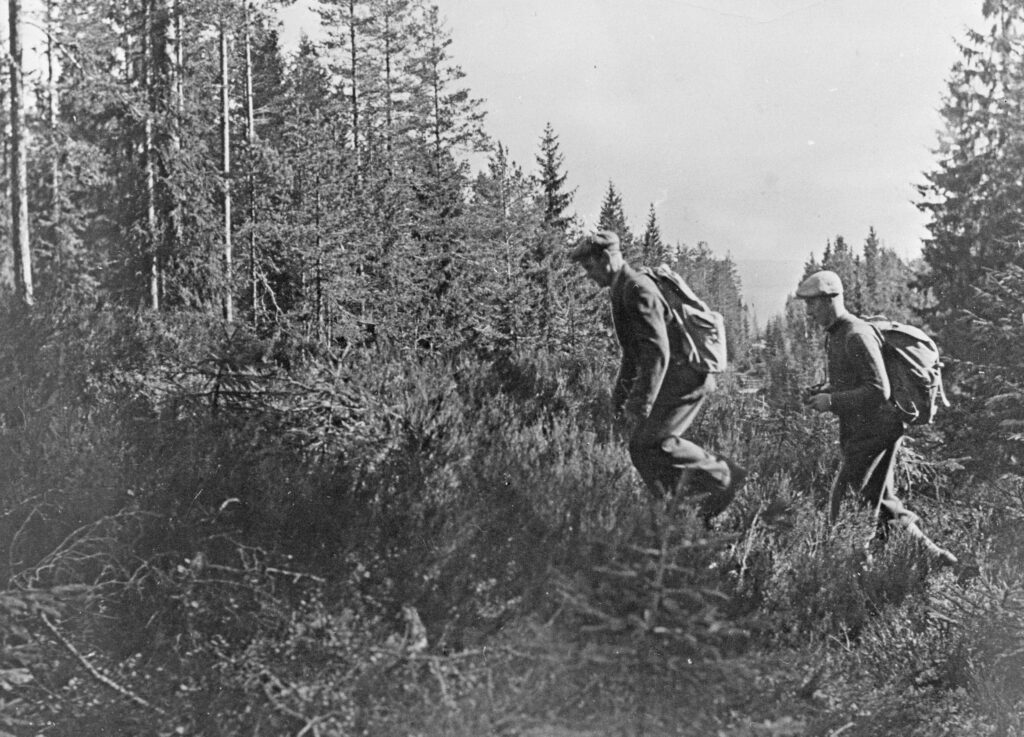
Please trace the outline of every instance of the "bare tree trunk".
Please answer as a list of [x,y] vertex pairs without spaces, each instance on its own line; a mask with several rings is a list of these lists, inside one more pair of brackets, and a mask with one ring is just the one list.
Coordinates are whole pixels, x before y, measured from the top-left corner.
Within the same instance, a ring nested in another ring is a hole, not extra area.
[[[2,118],[2,169],[5,174],[2,178],[3,198],[1,207],[3,230],[10,234],[11,179],[9,175],[11,168],[11,117],[7,115]],[[14,282],[13,247],[9,254],[5,251],[0,256],[0,283],[14,291]],[[9,75],[0,75],[0,109],[9,109],[10,102],[9,95]],[[1,46],[6,47],[9,39],[3,38]]]
[[149,267],[149,294],[150,308],[155,311],[160,310],[160,249],[157,240],[157,219],[154,126],[155,81],[153,43],[153,0],[144,0],[143,5],[144,21],[142,43],[142,73],[146,105],[144,123],[143,157],[145,181],[146,234]]
[[231,185],[230,181],[231,171],[230,144],[230,102],[228,40],[226,20],[222,18],[220,26],[221,97],[222,109],[222,165],[224,249],[224,318],[229,323],[234,322],[234,311],[232,287],[233,258],[232,249],[231,214]]
[[[130,89],[132,87],[136,69],[133,57],[133,39],[131,31],[130,14],[129,9],[123,4],[116,4],[114,10],[115,16],[122,29],[121,38],[122,46],[124,51],[123,80],[125,87]],[[127,135],[122,137],[126,161],[134,163],[138,150],[138,143],[134,135]]]
[[22,11],[21,0],[9,0],[10,92],[11,148],[11,238],[14,255],[15,281],[15,295],[24,306],[31,307],[34,303],[28,212],[24,95],[22,65],[21,15]]
[[359,145],[359,115],[358,111],[359,93],[357,82],[357,22],[355,6],[355,0],[349,0],[350,65],[351,77],[351,95],[350,99],[352,123],[352,147],[355,164],[354,168],[355,182],[357,188],[361,182]]
[[392,172],[392,168],[394,113],[394,86],[392,66],[392,23],[394,19],[389,7],[384,15],[384,45],[383,49],[384,63],[385,98],[385,149],[387,160],[386,164],[389,176]]
[[246,0],[244,7],[244,51],[245,73],[246,115],[246,142],[249,155],[249,168],[247,180],[249,228],[248,240],[249,260],[249,276],[251,296],[253,327],[259,327],[259,300],[256,237],[255,231],[256,219],[254,161],[255,130],[251,46],[251,2]]
[[325,336],[325,318],[324,275],[323,243],[321,233],[321,208],[320,173],[316,174],[315,203],[315,242],[316,264],[315,269],[316,303],[317,335],[318,340],[323,341]]
[[[165,51],[168,62],[167,90],[171,97],[169,107],[171,113],[169,127],[170,175],[180,160],[181,142],[181,129],[184,105],[182,84],[183,64],[181,13],[178,0],[170,0],[170,5],[166,9],[169,15],[166,26]],[[168,176],[172,183],[169,221],[164,240],[160,262],[160,294],[164,294],[167,269],[171,260],[179,250],[183,237],[183,205],[174,176]]]
[[61,235],[61,226],[62,214],[60,137],[58,131],[58,119],[59,101],[57,83],[58,72],[56,63],[54,38],[57,12],[57,0],[46,0],[46,22],[47,96],[48,100],[47,115],[47,124],[52,146],[50,166],[50,203],[51,235],[55,273],[60,274],[63,247]]

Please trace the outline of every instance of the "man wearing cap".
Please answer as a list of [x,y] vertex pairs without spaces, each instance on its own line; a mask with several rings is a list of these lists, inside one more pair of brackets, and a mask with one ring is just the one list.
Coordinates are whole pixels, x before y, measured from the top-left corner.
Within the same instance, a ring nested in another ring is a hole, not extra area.
[[824,270],[810,275],[798,287],[796,296],[805,301],[808,317],[826,331],[827,384],[804,393],[804,402],[810,409],[820,412],[831,412],[838,416],[842,465],[829,499],[829,522],[835,522],[843,495],[850,489],[854,490],[861,505],[873,508],[877,524],[877,538],[884,542],[891,527],[900,527],[919,540],[941,565],[956,565],[957,558],[936,544],[919,527],[919,517],[904,506],[895,493],[894,472],[896,455],[906,427],[889,400],[890,386],[882,355],[882,340],[878,333],[866,322],[848,312],[845,307],[842,282],[835,272]]
[[708,451],[683,437],[715,384],[714,377],[690,366],[677,336],[666,328],[671,316],[670,308],[652,278],[631,268],[623,257],[618,236],[612,231],[603,230],[581,239],[569,257],[580,264],[589,278],[601,287],[609,287],[614,328],[622,351],[620,368],[613,392],[614,412],[629,437],[629,450],[633,464],[652,493],[659,498],[670,497],[684,491],[703,496],[699,511],[707,524],[728,505],[745,480],[746,471],[731,461]]

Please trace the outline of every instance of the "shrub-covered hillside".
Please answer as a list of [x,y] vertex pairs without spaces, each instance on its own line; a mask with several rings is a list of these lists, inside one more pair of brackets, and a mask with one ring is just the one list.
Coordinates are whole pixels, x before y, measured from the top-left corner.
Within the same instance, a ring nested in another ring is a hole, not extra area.
[[[942,110],[947,123],[919,204],[933,219],[921,262],[904,263],[871,228],[861,248],[837,236],[804,269],[831,268],[843,275],[853,309],[925,324],[943,346],[951,407],[907,440],[898,480],[928,531],[955,551],[963,565],[937,571],[922,550],[897,536],[867,565],[861,551],[871,521],[851,507],[830,530],[819,506],[837,468],[834,424],[800,408],[799,389],[821,380],[821,339],[796,303],[762,328],[752,322],[734,262],[707,244],[688,245],[663,237],[653,205],[641,234],[632,232],[613,182],[594,224],[617,230],[633,264],[670,263],[725,317],[732,362],[692,434],[753,471],[739,498],[706,529],[687,500],[654,502],[640,485],[608,410],[617,357],[606,303],[564,257],[582,230],[558,137],[551,124],[539,132],[537,157],[526,170],[485,133],[483,106],[464,85],[439,8],[421,0],[324,2],[325,39],[282,48],[270,4],[191,0],[48,3],[45,52],[55,72],[28,94],[19,80],[20,4],[11,2],[11,76],[3,226],[10,235],[0,277],[0,737],[172,735],[453,736],[711,735],[732,736],[1024,735],[1024,476],[1019,469],[1024,291],[1019,169],[1022,2],[984,3],[992,32],[968,34]],[[481,172],[467,166],[470,153],[486,154]]]
[[868,521],[851,509],[834,532],[824,528],[813,497],[830,483],[836,460],[830,424],[734,388],[728,377],[696,431],[700,439],[747,460],[757,476],[707,533],[687,504],[660,506],[647,499],[611,426],[606,397],[613,360],[542,351],[493,359],[408,353],[381,342],[336,355],[315,355],[300,341],[203,328],[203,321],[142,318],[110,310],[84,315],[35,314],[6,321],[3,334],[3,572],[0,724],[10,734],[424,734],[855,734],[1014,734],[1021,726],[1022,578],[1018,526],[1024,518],[1024,488],[1013,478],[981,483],[932,461],[942,454],[928,437],[914,437],[900,473],[930,530],[979,567],[980,575],[933,570],[923,552],[898,539],[866,570],[857,554]]

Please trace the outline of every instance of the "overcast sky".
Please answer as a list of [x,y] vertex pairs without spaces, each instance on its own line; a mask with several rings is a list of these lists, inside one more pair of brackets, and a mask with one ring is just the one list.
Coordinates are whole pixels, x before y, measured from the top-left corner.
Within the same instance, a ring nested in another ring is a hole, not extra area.
[[[932,169],[942,92],[966,30],[982,28],[981,0],[437,0],[453,37],[451,52],[474,96],[485,99],[488,133],[508,147],[513,159],[531,171],[545,124],[550,122],[559,137],[570,187],[577,190],[574,209],[592,229],[610,180],[620,193],[633,231],[642,233],[650,203],[655,205],[664,239],[689,245],[705,240],[718,255],[730,254],[738,264],[747,297],[762,324],[795,288],[803,262],[838,234],[859,248],[872,225],[885,245],[907,258],[918,255],[927,219],[913,204],[923,172]],[[291,28],[312,22],[301,11],[292,12]]]

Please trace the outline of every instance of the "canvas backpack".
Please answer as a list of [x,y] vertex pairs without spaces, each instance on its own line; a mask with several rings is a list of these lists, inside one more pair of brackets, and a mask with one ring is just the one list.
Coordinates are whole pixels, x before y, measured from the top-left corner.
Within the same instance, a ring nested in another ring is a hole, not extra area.
[[946,407],[950,406],[943,388],[939,350],[933,340],[922,330],[914,326],[892,321],[880,316],[864,318],[878,333],[882,341],[882,354],[891,388],[891,402],[898,410],[904,422],[914,426],[932,423],[940,403]]
[[727,362],[726,338],[724,320],[721,314],[710,309],[708,305],[699,298],[681,276],[665,263],[653,268],[645,267],[640,271],[652,278],[664,297],[672,313],[669,330],[675,330],[684,349],[686,361],[694,368],[707,373],[720,372],[725,369]]

